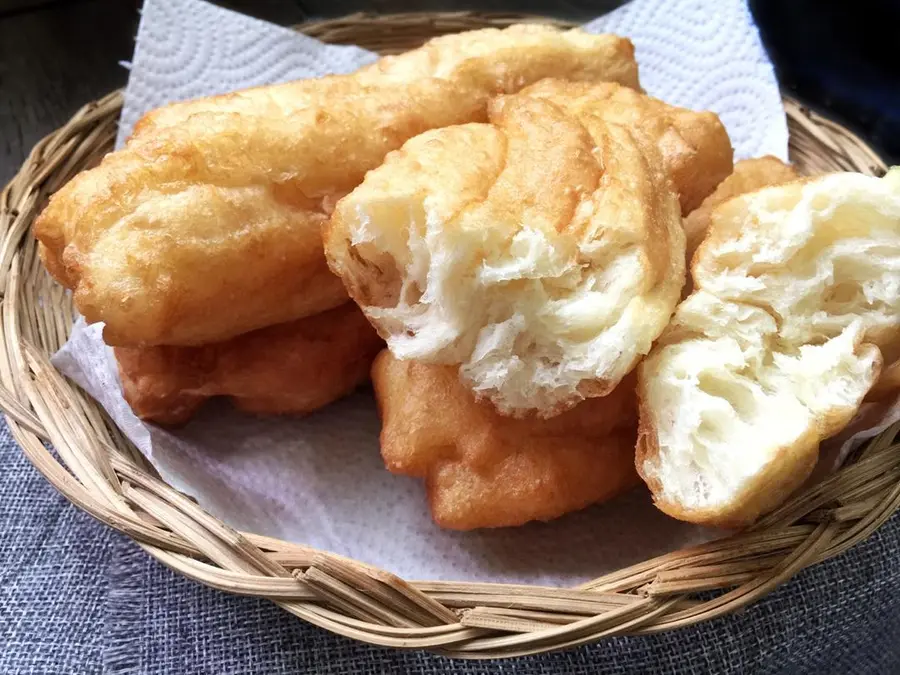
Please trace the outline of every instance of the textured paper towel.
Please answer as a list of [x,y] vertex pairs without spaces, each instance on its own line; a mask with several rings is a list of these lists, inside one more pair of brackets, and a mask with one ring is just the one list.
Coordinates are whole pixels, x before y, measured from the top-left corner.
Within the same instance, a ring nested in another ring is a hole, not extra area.
[[197,0],[145,0],[129,75],[117,139],[117,147],[123,143],[140,117],[150,110],[171,102],[224,93],[250,87],[353,71],[376,60],[377,54],[357,47],[328,45],[291,30]]
[[[305,419],[261,419],[237,413],[224,404],[208,406],[190,425],[174,434],[137,421],[123,400],[111,352],[101,341],[99,326],[87,327],[80,321],[67,344],[53,362],[97,399],[172,485],[197,497],[205,508],[237,528],[300,542],[363,560],[410,578],[486,580],[570,585],[644,558],[709,538],[715,533],[671,520],[653,508],[646,490],[638,489],[618,500],[548,523],[498,531],[459,533],[441,531],[430,522],[420,481],[388,474],[381,464],[378,447],[378,421],[371,393],[363,391]],[[638,1],[589,25],[592,30],[615,30],[635,39],[643,84],[649,92],[684,106],[713,109],[721,114],[740,154],[747,156],[768,153],[786,158],[786,128],[775,79],[743,2]],[[120,138],[125,137],[140,114],[166,102],[266,83],[350,70],[375,58],[358,48],[330,47],[286,30],[194,0],[146,0],[126,95]]]

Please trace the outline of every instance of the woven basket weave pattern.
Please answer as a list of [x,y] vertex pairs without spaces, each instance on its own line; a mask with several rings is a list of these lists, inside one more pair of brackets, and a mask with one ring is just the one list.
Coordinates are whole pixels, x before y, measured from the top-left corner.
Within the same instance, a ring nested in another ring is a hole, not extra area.
[[[900,453],[893,442],[899,426],[892,427],[850,458],[845,467],[738,535],[643,562],[571,589],[476,583],[410,582],[358,562],[299,545],[232,530],[160,480],[146,461],[110,422],[101,407],[57,373],[48,358],[63,344],[74,319],[68,295],[42,269],[29,228],[46,198],[79,171],[94,164],[112,147],[123,96],[118,91],[80,110],[67,125],[41,141],[0,197],[0,287],[1,297],[0,403],[11,431],[31,461],[55,487],[80,508],[127,535],[158,560],[194,580],[225,591],[269,598],[295,615],[337,633],[371,643],[402,648],[427,648],[456,656],[487,657],[534,653],[592,642],[608,635],[650,633],[676,628],[730,613],[755,601],[805,567],[838,554],[869,535],[900,506]],[[378,16],[359,15],[303,25],[298,29],[329,43],[353,43],[385,54],[416,47],[433,35],[488,26],[501,26],[535,17],[454,13]],[[887,167],[856,135],[786,99],[793,163],[804,174],[847,169],[880,175]],[[699,592],[725,590],[713,599],[698,599]]]

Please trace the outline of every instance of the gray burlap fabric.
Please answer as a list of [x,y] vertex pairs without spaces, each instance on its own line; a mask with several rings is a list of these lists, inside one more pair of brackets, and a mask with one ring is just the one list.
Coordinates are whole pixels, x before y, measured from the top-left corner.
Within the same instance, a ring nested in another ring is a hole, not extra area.
[[830,675],[900,673],[900,517],[895,517],[868,541],[839,558],[811,569],[746,612],[696,628],[653,637],[612,639],[595,646],[552,655],[497,662],[457,662],[425,654],[390,651],[357,644],[305,624],[264,601],[227,596],[182,579],[150,559],[132,543],[73,508],[49,486],[25,460],[3,426],[0,447],[0,673],[140,673],[279,674],[296,673],[563,673],[770,673]]

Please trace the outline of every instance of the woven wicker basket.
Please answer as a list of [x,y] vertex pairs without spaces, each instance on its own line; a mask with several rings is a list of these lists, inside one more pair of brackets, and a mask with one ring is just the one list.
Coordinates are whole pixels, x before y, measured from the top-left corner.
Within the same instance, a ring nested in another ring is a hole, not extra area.
[[[53,370],[48,358],[65,340],[73,319],[69,298],[41,267],[29,229],[46,196],[111,149],[123,96],[117,91],[79,111],[68,124],[41,141],[0,198],[0,290],[3,294],[0,363],[0,402],[11,431],[37,469],[73,503],[128,536],[165,565],[197,581],[228,592],[269,598],[294,615],[337,633],[366,642],[401,648],[426,648],[455,656],[494,657],[541,652],[591,642],[610,635],[655,633],[725,615],[750,604],[805,567],[837,555],[871,534],[900,506],[900,445],[892,444],[899,427],[888,430],[850,458],[842,470],[804,492],[742,534],[664,556],[606,575],[574,589],[475,583],[407,582],[389,573],[337,555],[228,528],[162,481],[92,400]],[[357,44],[385,53],[411,49],[433,35],[491,25],[502,26],[531,17],[455,13],[352,17],[300,26],[299,30],[328,42]],[[785,99],[790,128],[792,160],[801,171],[810,174],[843,169],[879,174],[887,167],[857,136]]]

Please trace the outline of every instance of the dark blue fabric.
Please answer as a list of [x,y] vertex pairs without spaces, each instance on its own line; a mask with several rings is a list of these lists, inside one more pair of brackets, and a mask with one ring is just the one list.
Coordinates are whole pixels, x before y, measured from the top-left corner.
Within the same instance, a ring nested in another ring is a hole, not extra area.
[[781,86],[816,110],[855,129],[890,163],[900,162],[900,60],[896,55],[896,27],[900,21],[900,2],[881,0],[855,0],[852,4],[842,0],[750,0],[749,5],[769,55],[774,63]]
[[28,463],[2,427],[0,437],[0,673],[44,674],[81,673],[213,674],[362,673],[559,673],[664,674],[739,673],[837,675],[900,673],[900,516],[895,516],[870,539],[838,558],[810,569],[746,611],[698,627],[651,637],[617,638],[577,650],[514,660],[479,662],[451,660],[423,653],[386,650],[355,643],[308,625],[262,600],[228,596],[183,579],[154,561],[131,542],[72,507],[50,487]]
[[11,438],[4,422],[0,422],[0,673],[99,673],[104,643],[101,631],[108,592],[109,566],[117,548],[128,545],[118,533],[102,525],[74,507],[34,469]]

